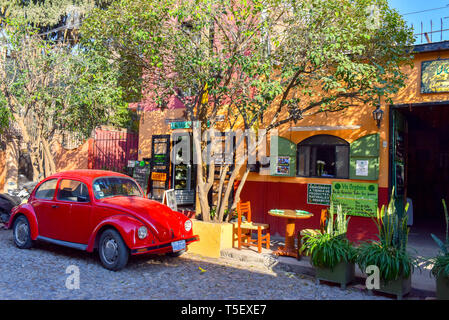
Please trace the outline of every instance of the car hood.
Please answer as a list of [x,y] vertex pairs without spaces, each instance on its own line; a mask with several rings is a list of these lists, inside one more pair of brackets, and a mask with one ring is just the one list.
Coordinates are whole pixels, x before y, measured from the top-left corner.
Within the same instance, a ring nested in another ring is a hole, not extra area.
[[169,207],[156,201],[145,198],[118,196],[109,198],[101,199],[98,204],[102,206],[106,206],[112,209],[123,211],[133,216],[144,223],[157,238],[160,241],[167,241],[180,236],[184,233],[184,223],[187,218],[179,212],[172,211]]

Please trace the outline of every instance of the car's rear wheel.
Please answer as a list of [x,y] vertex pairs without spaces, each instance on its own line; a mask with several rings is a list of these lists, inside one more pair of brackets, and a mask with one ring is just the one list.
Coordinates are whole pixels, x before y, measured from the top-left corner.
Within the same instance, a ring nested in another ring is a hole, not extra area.
[[104,267],[110,270],[117,271],[122,269],[126,266],[129,256],[129,251],[120,234],[116,230],[112,229],[106,229],[101,235],[99,243],[99,256],[102,263]]
[[28,249],[32,247],[33,243],[31,237],[31,233],[30,226],[28,220],[25,216],[21,215],[14,222],[13,229],[13,233],[14,241],[17,247],[21,249]]

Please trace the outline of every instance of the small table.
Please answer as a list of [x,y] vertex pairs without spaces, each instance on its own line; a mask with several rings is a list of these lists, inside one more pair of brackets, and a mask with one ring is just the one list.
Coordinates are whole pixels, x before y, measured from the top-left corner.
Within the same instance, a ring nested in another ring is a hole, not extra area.
[[293,257],[298,258],[298,251],[295,246],[295,236],[294,238],[295,230],[295,219],[307,219],[313,217],[313,214],[309,212],[301,210],[281,209],[273,209],[268,212],[269,215],[286,219],[285,245],[286,246],[279,246],[275,253],[276,255],[289,256]]

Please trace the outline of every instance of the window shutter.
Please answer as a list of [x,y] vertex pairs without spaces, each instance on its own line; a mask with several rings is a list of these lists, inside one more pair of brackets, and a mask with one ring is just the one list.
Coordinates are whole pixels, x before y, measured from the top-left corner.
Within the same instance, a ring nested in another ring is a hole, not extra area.
[[351,143],[350,148],[350,168],[349,177],[350,179],[371,180],[377,180],[379,175],[379,158],[380,142],[379,133],[364,136]]
[[296,176],[296,153],[297,149],[296,144],[285,138],[276,136],[272,136],[270,142],[270,174],[273,176],[290,176],[288,177]]

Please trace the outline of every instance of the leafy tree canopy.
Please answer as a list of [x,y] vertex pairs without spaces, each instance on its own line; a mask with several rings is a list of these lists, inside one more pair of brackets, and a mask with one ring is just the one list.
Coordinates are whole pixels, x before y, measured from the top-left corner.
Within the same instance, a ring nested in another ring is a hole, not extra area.
[[[87,46],[117,66],[124,66],[137,71],[126,74],[134,77],[123,81],[136,91],[143,80],[145,96],[161,107],[165,107],[174,95],[185,104],[189,119],[201,121],[204,127],[208,121],[214,126],[216,114],[224,114],[230,128],[264,127],[269,130],[290,122],[297,122],[308,116],[322,112],[335,112],[354,106],[378,104],[380,98],[389,99],[404,83],[405,75],[400,68],[410,61],[410,46],[413,42],[412,32],[398,13],[389,7],[386,0],[221,0],[167,1],[145,0],[122,0],[114,2],[107,10],[93,10],[81,28]],[[214,179],[213,163],[210,167],[198,165],[197,181],[202,212],[207,216],[210,211],[206,199]],[[235,179],[242,166],[236,165],[226,188],[224,199],[230,194]],[[223,218],[225,200],[215,203],[218,221]],[[240,186],[244,185],[244,175]]]

